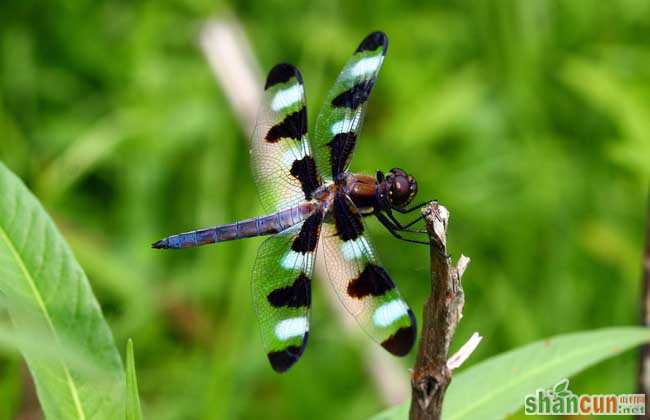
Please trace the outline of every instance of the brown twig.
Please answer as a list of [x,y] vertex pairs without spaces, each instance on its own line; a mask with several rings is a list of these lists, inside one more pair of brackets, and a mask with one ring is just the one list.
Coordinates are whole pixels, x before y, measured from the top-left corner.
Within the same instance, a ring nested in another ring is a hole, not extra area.
[[451,372],[465,361],[474,350],[482,338],[476,332],[470,339],[456,354],[448,358],[449,348],[458,323],[462,317],[464,302],[464,295],[461,283],[461,279],[470,260],[462,254],[455,267],[447,253],[446,243],[449,214],[447,209],[436,202],[432,202],[422,210],[431,242],[431,293],[424,307],[422,337],[411,381],[412,393],[410,420],[437,419],[441,418],[443,398],[451,379]]
[[[645,248],[643,256],[642,273],[642,287],[643,291],[641,305],[642,317],[641,324],[650,328],[650,190],[648,196],[646,224],[646,231]],[[639,392],[647,396],[650,395],[650,345],[646,344],[641,347],[640,352],[639,377]],[[637,416],[640,419],[647,418],[644,416]],[[650,407],[645,407],[647,412]],[[646,400],[647,406],[650,402]]]

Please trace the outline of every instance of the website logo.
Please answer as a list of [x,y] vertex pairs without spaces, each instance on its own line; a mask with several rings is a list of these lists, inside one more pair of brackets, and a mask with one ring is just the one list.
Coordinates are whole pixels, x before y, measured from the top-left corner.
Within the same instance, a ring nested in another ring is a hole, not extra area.
[[569,379],[564,379],[551,388],[545,389],[539,389],[525,397],[524,411],[526,415],[645,415],[646,409],[646,396],[642,394],[586,394],[578,395],[569,390]]

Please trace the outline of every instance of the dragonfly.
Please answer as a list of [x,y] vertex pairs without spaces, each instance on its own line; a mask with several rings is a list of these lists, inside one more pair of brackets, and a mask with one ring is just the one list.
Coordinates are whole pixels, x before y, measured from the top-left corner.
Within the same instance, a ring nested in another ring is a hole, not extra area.
[[424,233],[411,228],[421,217],[403,225],[393,213],[410,213],[426,203],[408,207],[417,192],[416,179],[401,169],[395,168],[385,173],[378,170],[374,176],[348,172],[349,166],[366,112],[368,100],[387,52],[389,38],[379,30],[366,36],[346,64],[328,94],[316,121],[313,140],[309,141],[304,83],[300,72],[294,65],[284,63],[274,66],[268,74],[252,140],[251,155],[254,178],[265,215],[170,236],[154,243],[152,248],[167,249],[188,248],[238,239],[268,235],[259,248],[252,272],[252,298],[261,332],[262,342],[272,369],[281,373],[293,366],[303,354],[308,340],[312,282],[317,251],[322,253],[328,279],[342,304],[354,317],[365,332],[393,355],[404,356],[412,349],[416,336],[416,318],[386,270],[381,264],[367,232],[365,218],[374,215],[396,238],[412,242],[429,243],[405,237],[404,232]]

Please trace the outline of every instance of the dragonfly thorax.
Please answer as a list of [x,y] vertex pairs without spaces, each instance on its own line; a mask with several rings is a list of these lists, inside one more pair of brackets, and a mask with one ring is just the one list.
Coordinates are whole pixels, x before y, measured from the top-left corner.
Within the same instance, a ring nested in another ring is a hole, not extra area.
[[[344,173],[335,183],[325,186],[329,194],[321,194],[322,197],[335,195],[337,189],[342,189],[352,200],[361,213],[367,215],[390,207],[400,209],[406,207],[412,200],[417,192],[417,184],[414,178],[401,169],[393,168],[385,176],[382,172],[378,172],[376,177],[363,174]],[[321,198],[321,202],[325,201]]]
[[339,181],[339,186],[351,199],[360,212],[366,215],[371,214],[376,210],[380,210],[383,205],[380,192],[380,185],[375,177],[370,176],[363,174],[354,174],[346,173],[344,177]]

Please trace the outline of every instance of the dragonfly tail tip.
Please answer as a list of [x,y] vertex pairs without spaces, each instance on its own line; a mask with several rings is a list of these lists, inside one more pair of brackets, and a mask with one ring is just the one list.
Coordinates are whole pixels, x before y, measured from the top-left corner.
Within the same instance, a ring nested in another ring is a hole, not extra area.
[[164,249],[168,248],[168,246],[167,241],[163,239],[164,240],[160,240],[152,244],[151,247],[155,249]]

